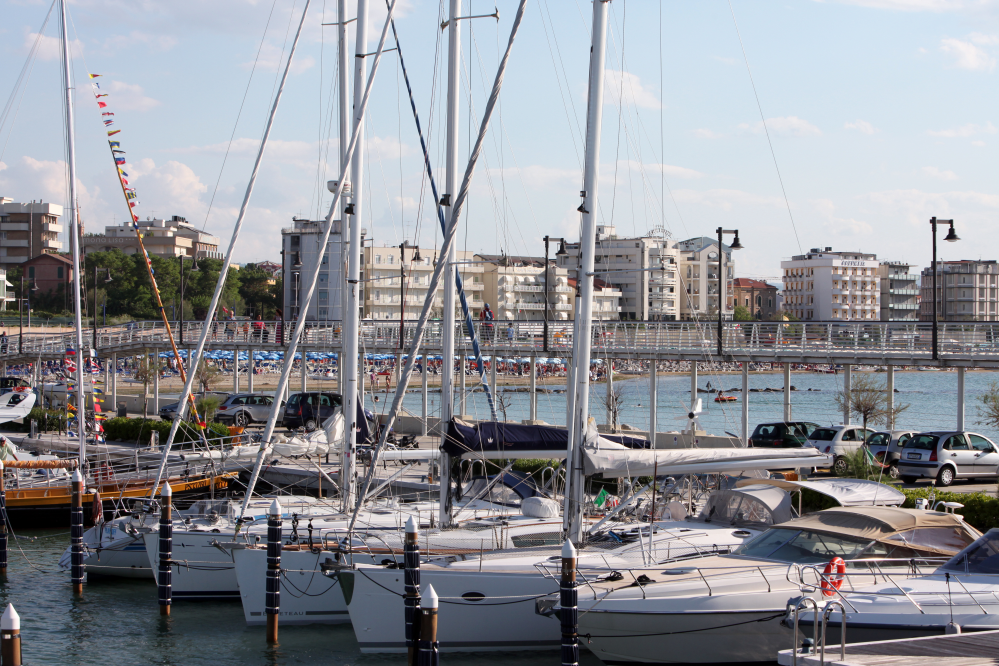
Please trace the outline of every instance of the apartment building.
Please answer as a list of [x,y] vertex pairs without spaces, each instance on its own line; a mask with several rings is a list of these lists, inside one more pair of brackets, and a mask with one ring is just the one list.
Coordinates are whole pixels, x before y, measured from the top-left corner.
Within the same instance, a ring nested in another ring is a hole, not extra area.
[[65,230],[58,220],[63,213],[63,207],[58,204],[32,201],[28,203],[17,203],[6,197],[0,197],[0,266],[9,269],[41,254],[52,254],[60,252],[64,246],[58,236]]
[[[315,295],[304,315],[309,322],[329,322],[342,320],[344,301],[344,266],[342,237],[340,220],[334,220],[329,242],[325,248],[320,247],[325,222],[293,218],[293,226],[282,229],[282,264],[284,316],[287,321],[297,320],[302,312],[307,287],[314,273],[317,262],[321,263]],[[358,286],[363,299],[368,284],[361,282]],[[362,240],[365,233],[362,228]]]
[[[677,320],[680,316],[681,299],[677,270],[678,253],[675,242],[669,239],[664,232],[652,233],[639,237],[618,237],[616,227],[609,225],[597,225],[594,261],[594,276],[621,291],[619,317],[626,320]],[[567,243],[565,244],[566,254],[558,257],[558,267],[568,270],[568,276],[575,279],[578,275],[580,243]]]
[[[489,303],[497,320],[521,321],[543,321],[545,317],[546,272],[544,257],[528,257],[476,254],[476,261],[482,261],[485,299]],[[547,270],[548,321],[564,321],[572,318],[574,289],[568,284],[568,271],[549,262]]]
[[[938,261],[937,290],[936,296],[939,321],[995,321],[997,317],[999,266],[995,260],[962,260],[958,261]],[[932,268],[924,268],[921,274],[921,294],[919,316],[921,321],[932,321],[933,295],[933,281]]]
[[779,310],[778,299],[778,288],[763,281],[749,278],[735,278],[732,282],[732,297],[735,307],[741,306],[747,309],[756,320],[771,320]]
[[[174,215],[169,219],[149,219],[137,221],[138,229],[142,235],[142,243],[148,254],[166,258],[183,256],[190,258],[223,258],[219,249],[220,239],[199,229],[181,216]],[[117,249],[129,255],[141,252],[135,229],[130,223],[120,225],[106,226],[104,234],[85,234],[82,240],[82,248],[84,253]]]
[[734,308],[733,281],[735,270],[731,248],[723,243],[719,249],[718,240],[705,237],[699,237],[677,242],[676,247],[678,254],[678,270],[680,290],[679,307],[680,318],[684,320],[694,320],[705,317],[717,318],[719,306],[719,253],[722,252],[722,270],[725,281],[725,302],[722,317],[731,320]]
[[[362,318],[376,320],[414,320],[418,319],[426,298],[431,277],[438,258],[433,250],[421,250],[416,260],[417,248],[407,243],[403,246],[366,246],[363,250],[363,277],[368,280],[363,301]],[[457,260],[463,282],[463,286],[472,316],[477,319],[484,302],[483,264],[476,263],[474,252],[457,251]],[[432,312],[432,318],[440,318],[442,314],[444,283],[443,278],[438,287]]]
[[784,309],[799,319],[809,321],[872,321],[881,319],[881,291],[880,264],[875,254],[856,252],[834,252],[830,246],[824,249],[814,248],[807,254],[794,256],[788,261],[782,261],[784,289]]
[[880,312],[880,320],[885,321],[919,321],[919,276],[911,272],[912,265],[906,262],[896,261],[885,261],[880,264],[879,273],[881,293]]

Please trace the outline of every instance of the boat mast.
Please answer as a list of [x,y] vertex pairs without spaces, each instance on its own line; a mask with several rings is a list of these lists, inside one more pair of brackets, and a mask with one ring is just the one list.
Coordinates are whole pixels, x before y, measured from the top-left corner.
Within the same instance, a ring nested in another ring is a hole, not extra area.
[[568,538],[578,543],[582,534],[582,504],[583,500],[582,445],[585,440],[588,414],[590,351],[592,332],[592,305],[595,238],[595,216],[597,212],[600,143],[602,122],[603,90],[608,6],[610,0],[594,0],[593,5],[592,38],[590,63],[586,138],[582,203],[579,209],[582,214],[577,282],[580,287],[579,307],[576,312],[574,370],[574,412],[572,416],[572,439],[569,443],[569,465],[564,512]]
[[[459,112],[460,73],[459,69],[461,49],[459,19],[462,0],[450,0],[448,28],[448,77],[446,121],[446,171],[441,204],[445,206],[446,225],[449,229],[459,221],[453,215],[454,208],[452,199],[456,196],[458,187],[458,151],[457,141],[460,121]],[[446,257],[441,257],[446,263],[444,277],[442,343],[441,404],[440,433],[443,441],[453,414],[454,397],[453,391],[455,340],[455,276],[457,256],[456,247],[452,243]],[[451,465],[450,456],[442,451],[439,481],[440,495],[439,522],[442,527],[450,524],[450,513],[448,503],[451,481]]]
[[365,88],[368,9],[368,0],[358,0],[356,24],[353,104],[354,128],[356,136],[356,147],[351,160],[351,199],[342,220],[349,226],[349,242],[347,260],[347,296],[344,312],[344,352],[341,367],[345,381],[341,381],[346,440],[344,454],[344,477],[341,481],[344,501],[344,511],[349,511],[356,501],[355,466],[358,402],[358,373],[360,288],[362,204],[363,174],[365,142],[361,104]]
[[76,171],[73,90],[71,79],[71,64],[68,45],[68,29],[66,9],[66,0],[61,0],[60,4],[62,21],[62,40],[65,82],[66,129],[70,194],[69,209],[69,229],[73,266],[73,300],[75,315],[75,330],[77,357],[76,361],[77,411],[80,468],[83,474],[87,474],[86,453],[86,417],[85,390],[83,381],[84,371],[83,366],[84,362],[81,303],[81,291],[82,277],[80,265],[80,239],[77,200],[78,202]]

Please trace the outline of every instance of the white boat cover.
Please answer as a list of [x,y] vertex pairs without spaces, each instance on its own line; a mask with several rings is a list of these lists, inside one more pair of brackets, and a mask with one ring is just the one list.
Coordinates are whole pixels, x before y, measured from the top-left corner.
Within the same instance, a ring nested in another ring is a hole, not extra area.
[[585,448],[584,453],[584,474],[589,475],[600,473],[609,478],[624,477],[694,473],[738,472],[747,470],[828,467],[832,465],[832,456],[824,454],[813,448],[764,450],[751,448],[727,449],[672,449],[645,450],[604,448],[601,444],[600,448]]
[[35,403],[36,399],[35,393],[28,391],[13,391],[0,396],[0,423],[5,423],[14,420],[24,418],[28,415]]
[[287,457],[310,455],[325,455],[343,439],[344,429],[342,413],[338,412],[323,421],[322,428],[300,437],[296,435],[283,441],[275,439],[269,454]]
[[842,506],[899,506],[907,499],[902,492],[895,488],[875,481],[849,478],[832,478],[797,481],[788,481],[781,479],[750,479],[739,481],[735,487],[742,487],[748,485],[770,485],[790,492],[804,488],[808,488],[836,500]]

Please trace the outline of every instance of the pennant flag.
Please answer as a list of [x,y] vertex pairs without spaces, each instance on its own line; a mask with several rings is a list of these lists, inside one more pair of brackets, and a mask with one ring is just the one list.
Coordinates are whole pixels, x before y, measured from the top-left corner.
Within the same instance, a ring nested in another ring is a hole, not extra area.
[[119,157],[115,157],[115,160],[116,164],[125,164],[126,162],[125,158]]
[[89,74],[89,78],[92,79],[102,76],[101,74]]
[[75,350],[71,348],[67,348],[65,354],[68,356],[73,356],[76,354]]
[[116,115],[112,112],[106,112],[102,113],[102,116],[112,116]]
[[94,97],[98,98],[105,97],[109,95],[107,94],[99,94]]
[[116,149],[120,148],[120,142],[118,141],[109,141],[109,145],[110,145],[112,149]]
[[111,131],[108,131],[108,136],[112,136],[120,132],[122,130],[115,130]]
[[129,202],[130,207],[134,207],[137,203],[138,202],[132,201]]
[[113,154],[125,154],[125,151],[120,150],[112,149]]
[[112,119],[106,119],[103,121],[106,127],[114,124],[114,120]]
[[123,184],[128,185],[128,181],[126,178],[122,177],[120,179]]
[[125,195],[127,199],[132,200],[130,199],[135,199],[137,195],[134,191],[126,191]]
[[107,103],[99,101],[98,100],[98,104],[99,108],[106,108],[107,104]]
[[119,167],[119,173],[123,176],[127,178],[128,176],[128,174],[121,169]]
[[92,81],[92,86],[96,89],[100,89],[99,82],[94,81],[93,83]]

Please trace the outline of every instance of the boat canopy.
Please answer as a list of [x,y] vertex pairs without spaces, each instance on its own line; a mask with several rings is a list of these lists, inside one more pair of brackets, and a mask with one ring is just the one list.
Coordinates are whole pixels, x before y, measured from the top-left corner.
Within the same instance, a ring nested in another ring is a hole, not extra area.
[[773,525],[785,522],[792,518],[792,504],[790,495],[780,488],[764,485],[748,485],[732,489],[717,491],[709,495],[706,503],[697,517],[698,521],[713,524],[717,523],[739,525]]
[[781,479],[745,479],[736,483],[736,487],[761,484],[775,487],[790,492],[807,488],[831,498],[838,502],[840,506],[900,506],[906,499],[905,495],[896,488],[870,480],[833,478],[796,481],[789,481]]
[[[454,458],[472,454],[477,457],[493,459],[524,458],[565,458],[568,441],[567,429],[550,426],[530,425],[488,421],[472,425],[457,419],[452,419],[448,427],[447,438],[440,448]],[[651,445],[646,439],[617,435],[597,435],[591,424],[587,434],[587,442],[594,441],[599,447],[626,451],[638,448],[647,448]]]
[[602,446],[584,449],[584,472],[588,475],[602,473],[606,478],[694,473],[736,472],[763,469],[780,469],[826,467],[831,466],[832,458],[811,447],[796,449],[765,449],[753,448],[723,449],[672,449],[640,450],[614,449]]
[[[815,512],[788,522],[779,527],[783,528],[825,532],[877,540],[889,539],[893,536],[915,530],[933,529],[938,530],[974,531],[956,514],[895,507],[842,507]],[[966,544],[962,543],[956,550],[963,548]]]

